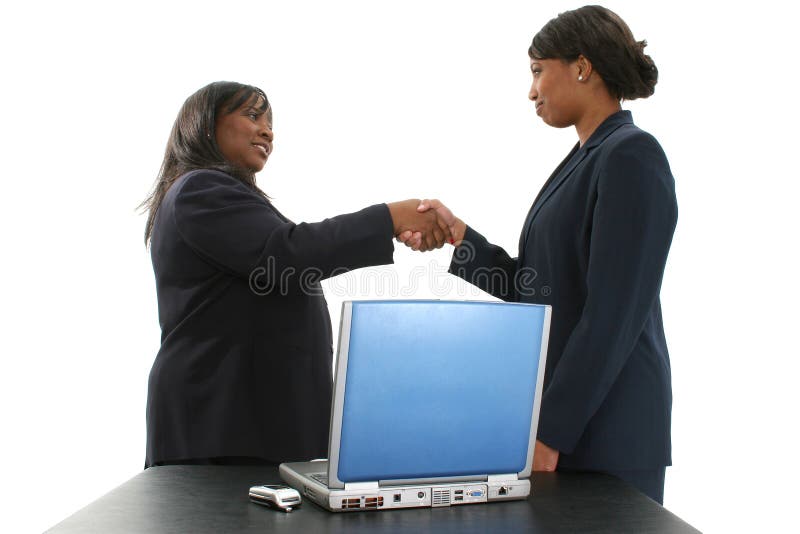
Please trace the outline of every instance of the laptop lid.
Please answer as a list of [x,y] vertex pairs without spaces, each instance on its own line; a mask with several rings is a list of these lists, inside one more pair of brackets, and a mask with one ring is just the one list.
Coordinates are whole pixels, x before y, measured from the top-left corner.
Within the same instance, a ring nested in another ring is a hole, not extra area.
[[390,301],[355,301],[343,303],[334,389],[329,448],[329,488],[367,482],[402,483],[468,480],[499,474],[515,474],[521,478],[530,475],[538,420],[551,311],[550,306],[492,302],[396,300]]

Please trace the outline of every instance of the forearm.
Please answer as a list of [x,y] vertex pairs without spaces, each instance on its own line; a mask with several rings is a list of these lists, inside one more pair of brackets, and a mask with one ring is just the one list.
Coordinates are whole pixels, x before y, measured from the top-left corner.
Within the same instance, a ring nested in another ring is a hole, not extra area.
[[394,249],[392,242],[393,230],[391,217],[385,204],[378,204],[353,213],[341,215],[313,223],[290,224],[275,230],[268,238],[262,255],[254,268],[275,270],[270,276],[286,277],[292,274],[320,280],[362,267],[391,263]]
[[503,248],[489,243],[484,236],[461,222],[462,226],[457,228],[455,232],[459,238],[450,266],[449,272],[459,277],[498,298],[508,301],[516,301],[515,279],[517,268],[517,260],[509,256]]

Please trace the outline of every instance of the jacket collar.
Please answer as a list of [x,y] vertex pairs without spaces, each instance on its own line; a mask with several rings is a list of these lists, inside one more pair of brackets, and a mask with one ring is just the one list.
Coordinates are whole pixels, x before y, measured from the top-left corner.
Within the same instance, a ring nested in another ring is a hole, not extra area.
[[578,149],[563,168],[557,171],[557,175],[552,177],[552,182],[546,186],[532,207],[526,220],[526,224],[520,242],[520,258],[524,254],[524,250],[531,223],[543,206],[552,195],[564,182],[571,173],[583,160],[591,149],[602,143],[609,135],[622,126],[628,124],[633,124],[632,113],[627,110],[621,110],[607,117],[595,130],[583,146]]
[[632,113],[628,110],[621,110],[607,117],[595,130],[586,142],[582,148],[585,152],[602,143],[613,131],[626,124],[633,124]]

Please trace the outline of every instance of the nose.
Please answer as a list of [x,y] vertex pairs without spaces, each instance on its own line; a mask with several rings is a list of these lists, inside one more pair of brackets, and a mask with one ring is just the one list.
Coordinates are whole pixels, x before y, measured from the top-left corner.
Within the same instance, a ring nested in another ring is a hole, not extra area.
[[259,132],[259,135],[265,138],[269,141],[272,142],[274,138],[274,134],[271,126],[267,124],[261,126],[261,128]]
[[536,87],[536,83],[534,82],[533,82],[529,91],[528,98],[535,103],[538,97],[538,91]]

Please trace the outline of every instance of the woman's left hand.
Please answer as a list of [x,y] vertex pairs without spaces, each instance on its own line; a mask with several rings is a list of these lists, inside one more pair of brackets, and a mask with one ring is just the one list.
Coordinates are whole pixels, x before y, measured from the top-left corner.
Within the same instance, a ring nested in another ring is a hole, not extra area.
[[540,441],[536,439],[534,454],[533,471],[544,471],[551,472],[555,471],[558,463],[559,451],[551,448]]

